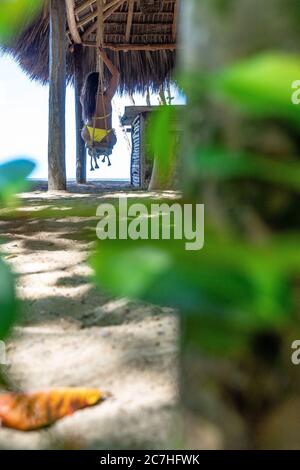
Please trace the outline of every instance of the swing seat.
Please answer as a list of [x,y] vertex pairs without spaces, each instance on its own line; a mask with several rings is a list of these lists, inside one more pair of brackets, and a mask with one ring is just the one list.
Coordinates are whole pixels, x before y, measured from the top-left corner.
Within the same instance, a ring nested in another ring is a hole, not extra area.
[[[99,168],[97,160],[102,156],[103,156],[102,163],[106,163],[105,162],[107,158],[107,162],[108,166],[111,166],[110,155],[112,154],[115,143],[116,142],[104,143],[95,143],[89,142],[91,143],[87,143],[88,154],[90,155],[91,159],[91,171],[94,171],[94,169],[99,169]],[[93,161],[95,166],[94,168],[93,163]]]
[[96,147],[87,147],[89,156],[90,156],[91,160],[91,166],[90,170],[93,171],[96,169],[99,169],[98,160],[101,156],[103,157],[102,162],[104,164],[107,158],[107,162],[108,166],[111,166],[110,156],[112,153],[112,147],[101,145],[102,146]]
[[92,152],[98,156],[103,155],[107,155],[107,156],[111,155],[114,147],[117,141],[114,131],[112,131],[107,137],[104,141],[99,142],[95,141],[90,141],[86,142],[86,145],[89,151],[90,156]]
[[105,156],[109,156],[112,154],[113,150],[115,144],[105,143],[94,143],[94,146],[92,143],[88,144],[87,143],[87,147],[89,155],[98,158],[102,155]]

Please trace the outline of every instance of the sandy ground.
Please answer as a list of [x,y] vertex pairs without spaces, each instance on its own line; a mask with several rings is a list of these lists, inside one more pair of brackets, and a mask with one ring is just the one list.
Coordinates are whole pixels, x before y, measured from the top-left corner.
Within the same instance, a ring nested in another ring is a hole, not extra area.
[[[8,371],[15,386],[25,390],[36,390],[54,387],[73,386],[96,387],[111,393],[112,397],[95,407],[83,410],[63,419],[47,430],[25,433],[2,428],[0,432],[0,448],[45,448],[49,447],[70,448],[161,448],[174,445],[174,423],[177,394],[176,378],[177,326],[174,314],[170,309],[133,302],[123,298],[109,298],[90,283],[90,269],[86,262],[88,251],[91,247],[96,221],[95,217],[76,217],[76,207],[84,204],[91,209],[106,198],[114,200],[127,189],[126,185],[118,190],[111,185],[70,186],[68,193],[45,193],[45,184],[39,184],[33,192],[21,194],[20,218],[14,221],[0,215],[0,233],[5,242],[0,248],[17,276],[18,294],[23,301],[21,321],[7,344]],[[74,210],[71,217],[60,218],[34,219],[34,214],[46,209],[63,211]],[[139,192],[130,192],[127,196],[139,198],[146,195]],[[87,240],[81,237],[81,233],[90,234]],[[162,195],[148,193],[147,197],[158,197]],[[173,193],[167,193],[166,197],[174,197]]]

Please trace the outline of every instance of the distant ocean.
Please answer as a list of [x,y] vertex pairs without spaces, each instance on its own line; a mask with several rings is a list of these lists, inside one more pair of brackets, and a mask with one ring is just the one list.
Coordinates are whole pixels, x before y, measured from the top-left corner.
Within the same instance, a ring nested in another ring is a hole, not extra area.
[[[109,178],[111,179],[103,178],[94,178],[90,179],[86,182],[97,182],[95,181],[104,182],[120,182],[125,183],[130,182],[130,180],[125,178]],[[49,180],[46,178],[33,178],[29,177],[28,180],[35,183],[40,182],[46,182]],[[66,181],[69,183],[76,183],[76,181],[74,178],[70,178]]]

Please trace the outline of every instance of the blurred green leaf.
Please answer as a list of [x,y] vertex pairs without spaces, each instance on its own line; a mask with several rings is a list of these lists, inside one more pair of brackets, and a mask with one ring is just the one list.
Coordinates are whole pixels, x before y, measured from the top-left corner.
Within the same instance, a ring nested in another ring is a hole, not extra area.
[[283,162],[281,161],[246,153],[237,153],[217,147],[212,146],[210,147],[204,147],[198,150],[193,157],[195,170],[201,180],[213,179],[218,180],[225,180],[247,178],[253,178],[271,183],[280,184],[294,191],[300,192],[300,164],[296,161]]
[[292,83],[300,78],[300,56],[294,55],[275,53],[265,53],[260,55],[235,64],[220,73],[211,83],[211,87],[212,93],[228,98],[233,102],[237,104],[245,110],[259,116],[271,116],[290,119],[300,125],[300,113],[299,108],[292,103]]
[[249,331],[244,331],[236,327],[228,317],[216,318],[209,315],[203,315],[199,319],[199,315],[187,315],[188,328],[184,328],[184,340],[188,347],[198,350],[207,354],[218,355],[222,357],[231,356],[246,350],[248,349],[249,339]]
[[28,183],[26,182],[26,178],[30,175],[34,168],[35,164],[28,160],[23,159],[19,159],[0,165],[0,204],[7,203],[18,191],[24,190],[28,187]]
[[[96,257],[92,257],[92,265],[99,278],[100,282],[107,287],[113,292],[119,295],[124,295],[134,297],[146,296],[146,292],[150,284],[155,281],[162,271],[168,268],[170,261],[168,254],[163,251],[157,250],[150,247],[141,247],[137,244],[132,246],[130,250],[114,249],[121,246],[104,242],[108,250],[99,248]],[[106,269],[105,264],[108,258],[114,265],[114,269]]]
[[[281,238],[274,237],[257,246],[237,238],[230,238],[225,232],[222,237],[213,232],[207,221],[205,249],[198,252],[186,252],[182,241],[103,241],[99,243],[91,261],[97,283],[114,295],[126,296],[149,302],[171,306],[180,310],[183,315],[195,318],[195,327],[184,333],[193,336],[184,340],[200,344],[204,349],[222,353],[244,347],[255,332],[278,329],[294,321],[293,288],[292,277],[300,274],[300,240],[298,236],[286,235]],[[236,104],[249,113],[261,117],[279,117],[300,124],[300,113],[298,107],[292,104],[293,82],[300,79],[300,57],[293,55],[269,53],[233,65],[220,73],[214,78],[202,73],[185,78],[189,97],[198,100],[199,106],[208,99],[208,93]],[[214,180],[222,181],[249,178],[280,185],[297,192],[300,188],[300,166],[297,161],[297,155],[291,156],[291,161],[281,161],[245,152],[235,152],[212,146],[202,147],[192,156],[194,169],[199,182]],[[152,119],[148,128],[148,139],[152,155],[159,158],[162,168],[167,169],[173,146],[171,130],[174,110],[170,107],[163,107]]]
[[4,389],[8,390],[10,387],[9,381],[7,377],[3,366],[0,366],[0,389]]
[[160,172],[164,173],[170,168],[175,157],[174,149],[176,144],[176,134],[174,131],[174,123],[176,120],[176,115],[177,109],[173,106],[161,106],[150,118],[147,128],[147,142],[149,146],[150,155],[158,160]]
[[[34,163],[24,159],[20,159],[0,165],[0,205],[6,203],[11,200],[15,193],[26,187],[26,182],[25,180],[30,174],[34,168]],[[14,279],[8,267],[0,257],[0,339],[4,338],[8,333],[16,318],[17,312],[17,303],[15,295]]]
[[[199,315],[206,333],[214,322],[219,325],[219,336],[230,329],[234,334],[243,337],[260,329],[278,326],[290,321],[292,313],[291,294],[288,280],[293,274],[300,271],[300,256],[297,242],[283,241],[278,244],[259,247],[244,245],[234,240],[221,240],[211,237],[206,241],[205,250],[198,252],[185,252],[182,242],[168,241],[143,242],[139,241],[101,241],[91,261],[98,283],[114,295],[128,296],[150,302],[171,306],[179,309],[186,314],[193,312]],[[212,333],[211,349],[220,347]],[[230,345],[240,344],[240,340],[236,338]],[[276,260],[279,245],[281,250]],[[208,337],[204,343],[208,346]]]
[[8,267],[0,257],[0,339],[5,338],[16,319],[17,313],[17,304],[15,295],[14,280],[12,273]]
[[0,7],[0,42],[7,42],[16,35],[29,23],[38,12],[41,7],[43,3],[42,0],[1,0]]

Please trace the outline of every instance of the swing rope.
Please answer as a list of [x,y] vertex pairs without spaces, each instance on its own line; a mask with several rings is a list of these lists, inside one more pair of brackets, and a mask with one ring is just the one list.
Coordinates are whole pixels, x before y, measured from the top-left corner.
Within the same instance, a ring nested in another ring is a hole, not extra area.
[[[96,99],[96,107],[95,114],[97,114],[97,105],[99,98],[101,92],[102,95],[102,107],[104,114],[104,118],[105,130],[108,131],[108,127],[104,96],[104,76],[103,78],[104,70],[104,64],[99,53],[97,56],[97,68],[99,75],[98,85]],[[97,36],[96,43],[98,52],[103,47],[104,39],[104,0],[97,0],[97,9],[98,13],[97,22]],[[95,146],[95,139],[96,119],[96,116],[93,117],[93,127],[92,144],[92,148],[96,147]]]

